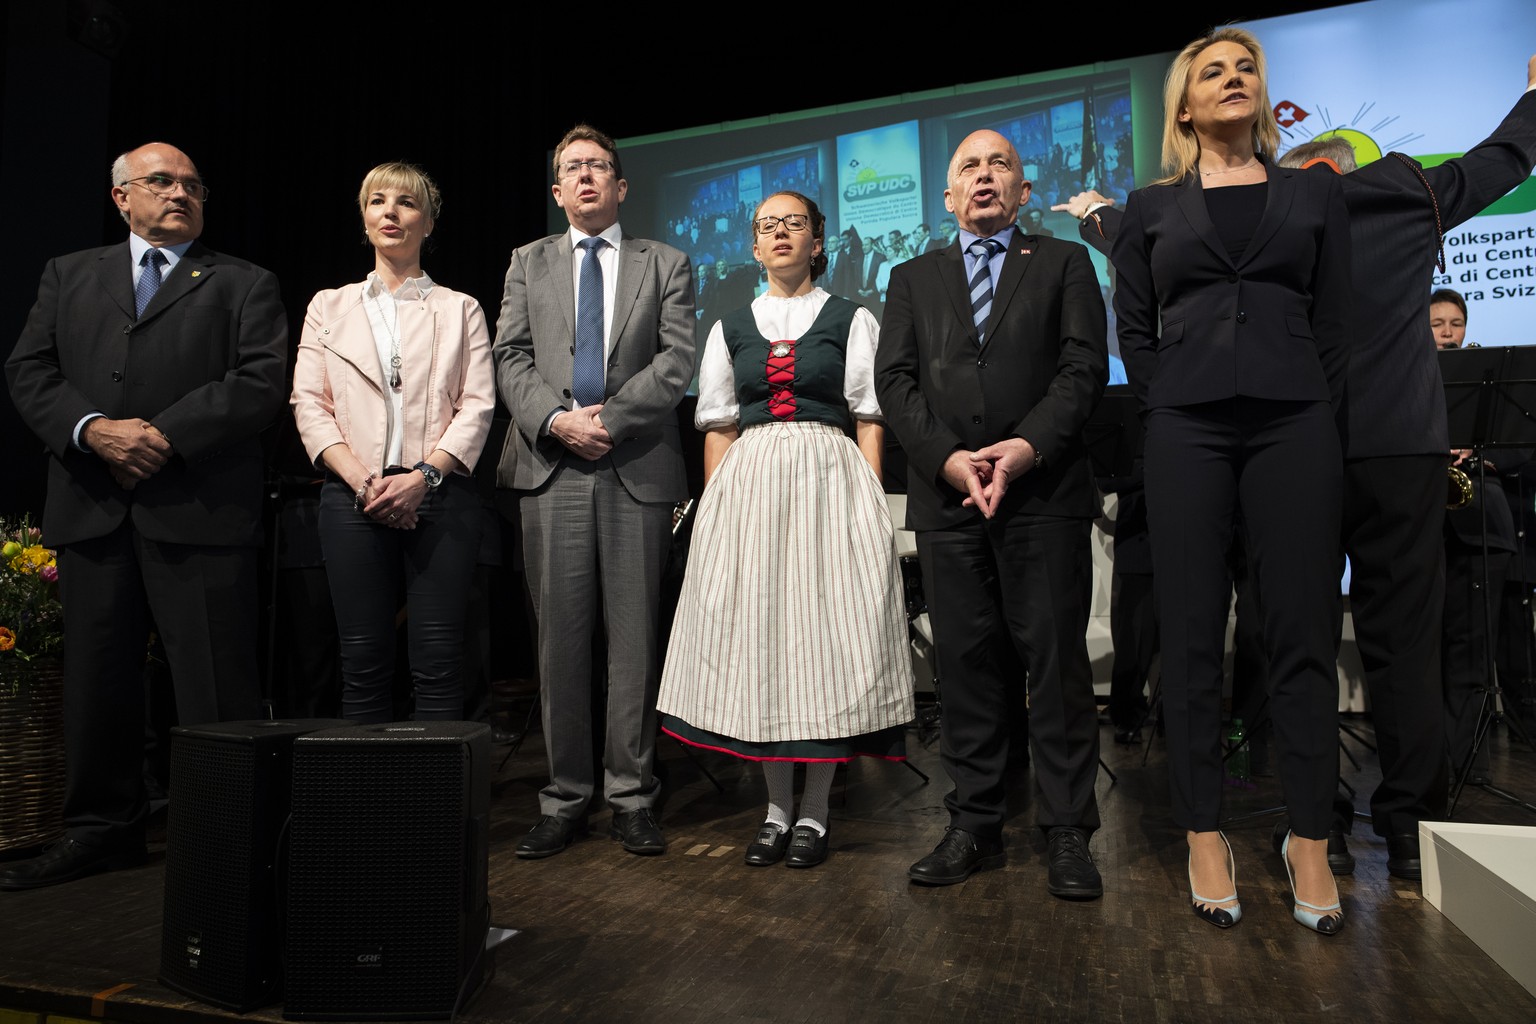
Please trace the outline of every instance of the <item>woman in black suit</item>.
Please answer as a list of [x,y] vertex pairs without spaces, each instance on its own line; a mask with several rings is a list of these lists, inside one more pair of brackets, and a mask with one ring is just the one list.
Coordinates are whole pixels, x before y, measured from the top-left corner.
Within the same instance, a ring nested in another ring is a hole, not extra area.
[[1267,94],[1263,50],[1250,33],[1225,27],[1187,45],[1174,61],[1165,86],[1163,161],[1168,177],[1131,195],[1113,251],[1120,350],[1146,416],[1146,484],[1158,606],[1174,820],[1187,831],[1192,903],[1197,916],[1225,928],[1241,918],[1231,851],[1219,829],[1223,771],[1220,741],[1224,634],[1231,588],[1225,557],[1239,512],[1248,524],[1251,562],[1257,575],[1268,654],[1272,717],[1282,753],[1279,769],[1293,827],[1282,848],[1295,899],[1294,918],[1324,935],[1336,933],[1344,920],[1325,855],[1336,776],[1336,683],[1333,625],[1337,602],[1342,461],[1336,415],[1342,395],[1349,280],[1348,225],[1337,175],[1275,168],[1278,131]]

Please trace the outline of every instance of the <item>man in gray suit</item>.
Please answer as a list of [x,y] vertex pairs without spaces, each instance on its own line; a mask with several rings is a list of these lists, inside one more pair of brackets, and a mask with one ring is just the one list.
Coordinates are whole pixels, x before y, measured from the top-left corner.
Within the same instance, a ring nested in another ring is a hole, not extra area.
[[593,741],[594,643],[601,607],[608,651],[604,797],[614,813],[609,833],[633,854],[660,854],[666,845],[652,810],[660,788],[653,774],[660,578],[670,542],[673,506],[688,496],[676,410],[694,371],[694,279],[686,255],[668,245],[623,234],[617,218],[628,188],[613,139],[588,125],[577,125],[555,148],[553,196],[569,220],[571,229],[514,250],[507,275],[494,350],[498,389],[517,427],[502,456],[520,498],[528,576],[538,622],[540,685],[551,782],[540,792],[541,818],[516,848],[519,858],[541,858],[559,853],[587,830],[586,818],[596,785]]

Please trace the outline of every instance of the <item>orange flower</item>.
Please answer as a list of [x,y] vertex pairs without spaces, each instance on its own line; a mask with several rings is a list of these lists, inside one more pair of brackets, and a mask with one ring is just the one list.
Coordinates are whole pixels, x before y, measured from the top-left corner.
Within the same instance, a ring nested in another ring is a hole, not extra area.
[[6,627],[0,626],[0,651],[9,651],[13,649],[15,645],[15,635],[13,631]]

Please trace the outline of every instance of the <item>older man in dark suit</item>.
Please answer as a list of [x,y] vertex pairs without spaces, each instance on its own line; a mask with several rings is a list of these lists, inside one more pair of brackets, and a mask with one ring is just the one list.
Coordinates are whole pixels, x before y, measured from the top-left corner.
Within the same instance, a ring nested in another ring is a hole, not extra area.
[[285,404],[286,319],[274,275],[200,245],[206,187],[189,157],[172,146],[154,143],[126,153],[113,164],[111,196],[132,232],[126,243],[56,258],[45,269],[38,297],[6,368],[14,404],[52,454],[43,526],[45,542],[59,547],[60,585],[68,627],[65,640],[66,837],[39,856],[0,871],[0,889],[36,888],[143,861],[147,803],[140,770],[144,731],[143,666],[151,618],[165,645],[182,725],[258,717],[261,691],[256,669],[257,571],[263,467],[258,436]]
[[876,371],[880,404],[909,461],[907,528],[915,530],[945,692],[940,751],[955,788],[946,800],[951,823],[934,851],[911,866],[908,877],[921,884],[947,885],[1003,863],[1008,692],[1026,682],[1008,670],[1010,644],[1027,669],[1037,820],[1048,839],[1048,891],[1061,898],[1092,899],[1102,894],[1102,881],[1088,851],[1088,838],[1099,824],[1094,790],[1098,750],[1096,710],[1085,638],[1091,587],[1090,528],[1099,504],[1080,434],[1107,381],[1106,316],[1091,260],[1083,246],[1021,233],[1013,222],[1030,189],[1012,143],[994,131],[977,131],[963,141],[952,158],[944,201],[961,228],[958,243],[904,262],[892,271]]
[[540,793],[541,818],[517,846],[517,856],[532,859],[558,854],[587,830],[587,815],[596,788],[592,717],[594,640],[600,627],[607,638],[607,702],[603,794],[613,813],[609,831],[630,852],[647,856],[665,852],[665,840],[653,813],[660,787],[654,774],[660,582],[670,543],[673,507],[688,495],[676,409],[694,372],[694,280],[687,257],[675,248],[621,232],[618,212],[628,189],[613,139],[589,125],[574,127],[555,149],[553,194],[571,228],[513,251],[493,350],[499,391],[516,424],[503,457],[520,499],[529,583],[538,620],[539,669],[550,782]]

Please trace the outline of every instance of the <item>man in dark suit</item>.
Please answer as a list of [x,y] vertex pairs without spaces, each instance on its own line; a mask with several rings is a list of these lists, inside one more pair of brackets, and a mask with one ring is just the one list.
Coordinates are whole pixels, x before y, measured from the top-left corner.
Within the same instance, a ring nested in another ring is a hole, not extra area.
[[[1449,444],[1443,386],[1429,327],[1429,286],[1445,232],[1472,217],[1525,179],[1536,162],[1536,59],[1529,61],[1527,90],[1492,135],[1463,156],[1429,168],[1392,153],[1356,171],[1349,143],[1335,137],[1293,148],[1279,162],[1303,165],[1332,143],[1349,214],[1353,275],[1373,285],[1356,291],[1346,388],[1348,417],[1344,489],[1344,546],[1351,563],[1351,613],[1367,680],[1383,778],[1371,799],[1373,829],[1387,841],[1389,873],[1413,881],[1421,876],[1418,822],[1443,819],[1447,812],[1446,742],[1441,712],[1440,643],[1445,586],[1442,537]],[[1083,238],[1106,250],[1122,215],[1095,193],[1083,193],[1061,207],[1082,219]],[[1354,864],[1340,832],[1330,836],[1328,860],[1336,873],[1348,873]]]
[[1007,670],[1011,644],[1027,671],[1038,824],[1048,835],[1048,891],[1062,898],[1089,899],[1102,895],[1102,882],[1087,847],[1099,820],[1094,794],[1098,749],[1096,709],[1085,639],[1091,584],[1090,528],[1100,506],[1080,434],[1107,381],[1106,318],[1088,251],[1079,245],[1024,235],[1013,227],[1018,209],[1030,192],[1013,145],[996,131],[978,131],[962,141],[951,162],[944,202],[961,227],[959,243],[902,263],[892,271],[875,379],[882,408],[909,461],[907,528],[916,531],[944,690],[941,755],[955,787],[946,800],[951,823],[933,852],[910,867],[911,880],[936,886],[961,882],[975,871],[1003,864],[1008,734],[1004,715],[1009,691],[1026,682]]
[[869,309],[879,319],[883,316],[883,301],[880,283],[882,265],[887,261],[887,255],[880,250],[882,244],[878,236],[868,236],[863,240],[862,261],[858,269],[857,286],[854,295],[849,296]]
[[143,668],[151,615],[164,643],[182,725],[256,718],[261,712],[257,659],[257,570],[263,466],[258,434],[283,408],[287,330],[276,279],[268,271],[201,246],[205,188],[191,159],[172,146],[155,143],[126,153],[113,164],[111,196],[132,232],[127,243],[56,258],[45,269],[38,297],[7,366],[12,401],[52,454],[43,525],[45,542],[58,547],[61,591],[68,626],[65,639],[66,837],[39,856],[0,871],[0,889],[48,886],[144,860],[147,803],[140,771],[144,738]]
[[571,228],[513,251],[493,350],[499,393],[516,422],[498,476],[510,476],[520,496],[528,579],[537,617],[541,695],[551,781],[540,793],[541,818],[516,847],[519,858],[557,855],[586,830],[590,802],[596,789],[592,711],[594,638],[605,629],[608,660],[604,796],[613,813],[609,834],[636,855],[661,854],[666,845],[653,811],[661,787],[654,775],[660,584],[670,544],[673,507],[689,496],[676,409],[694,372],[694,279],[686,255],[670,246],[624,234],[617,220],[628,187],[613,140],[591,126],[579,125],[555,147],[553,193]]

